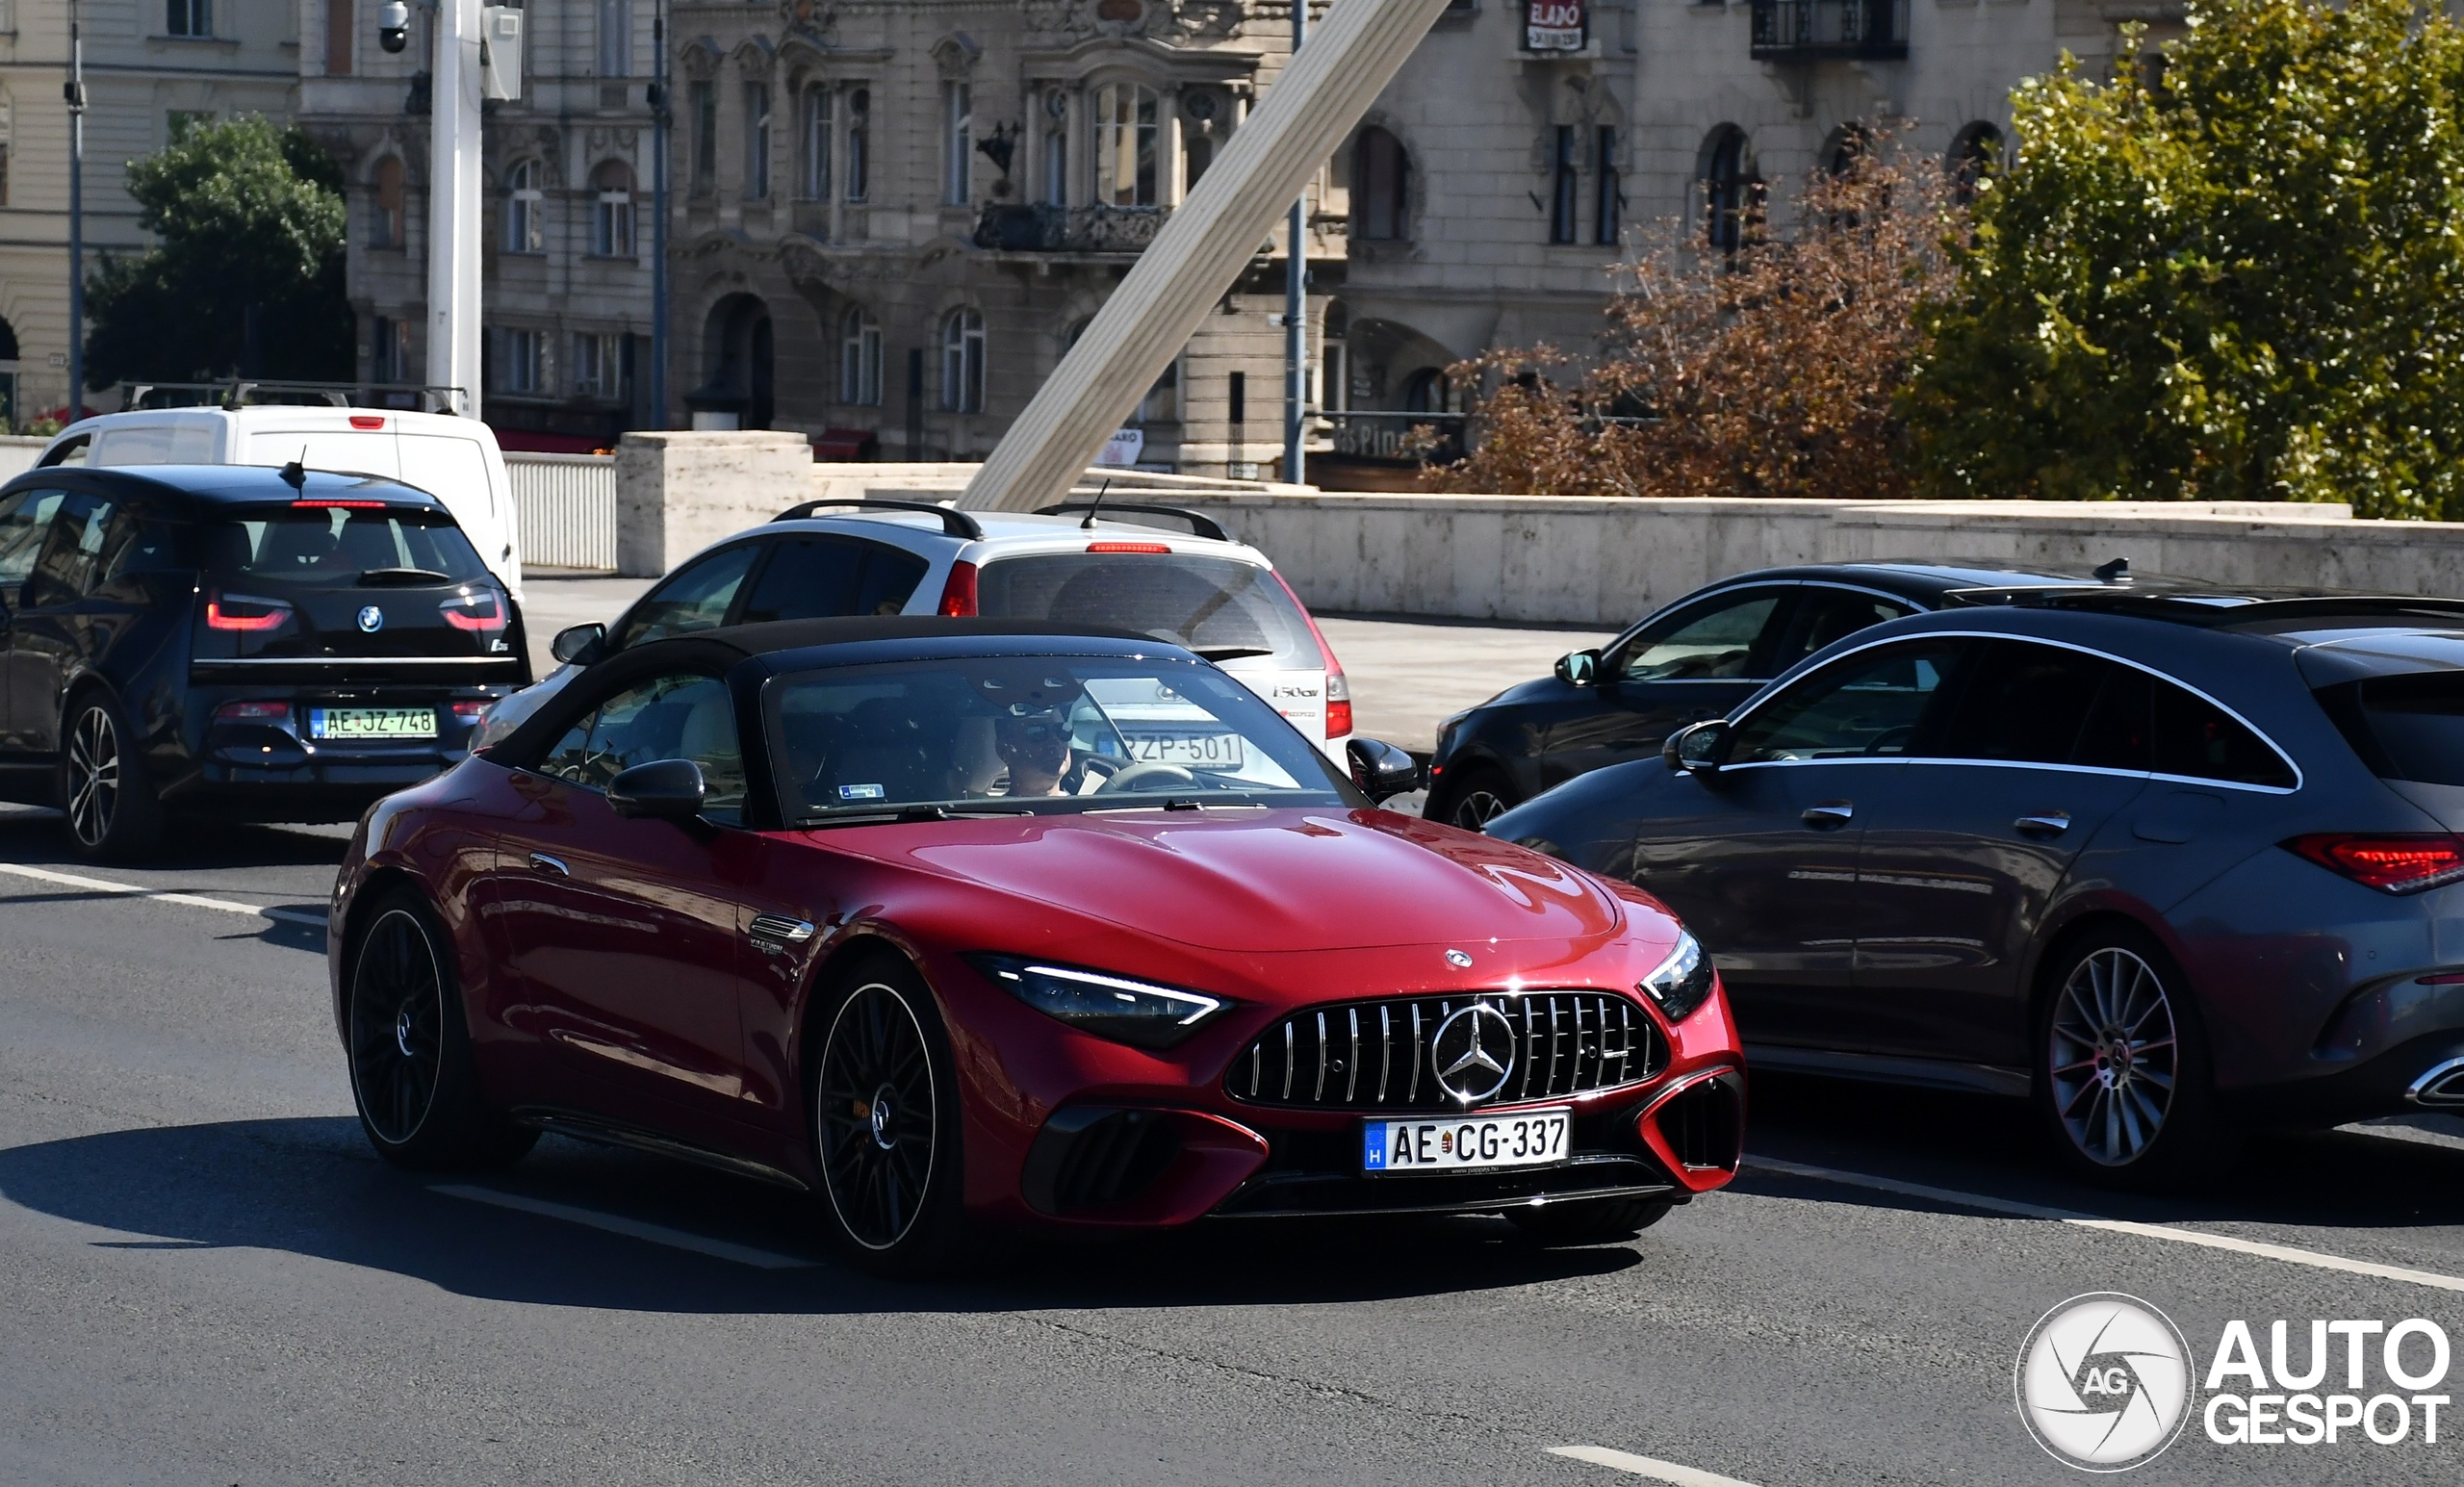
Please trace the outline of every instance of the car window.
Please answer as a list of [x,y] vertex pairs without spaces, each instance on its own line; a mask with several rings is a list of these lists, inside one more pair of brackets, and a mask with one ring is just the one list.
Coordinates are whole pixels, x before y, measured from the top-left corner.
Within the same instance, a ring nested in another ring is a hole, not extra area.
[[92,434],[81,434],[61,443],[44,455],[38,463],[40,467],[47,468],[66,466],[79,467],[89,462]]
[[1614,679],[1636,681],[1730,679],[1751,679],[1757,672],[1749,666],[1756,644],[1788,589],[1764,586],[1713,597],[1648,628],[1629,646],[1615,666]]
[[1803,584],[1781,635],[1764,665],[1768,675],[1779,676],[1799,661],[1861,629],[1916,612],[1914,606],[1876,595],[1821,584]]
[[102,578],[106,582],[131,573],[173,570],[182,566],[178,560],[173,531],[166,524],[123,510],[111,522],[105,531],[100,558]]
[[[29,490],[0,499],[0,590],[13,590],[30,578],[49,526],[64,496],[57,490]],[[0,595],[13,602],[13,592]]]
[[618,650],[672,635],[723,626],[732,604],[760,547],[747,543],[708,556],[682,569],[652,591],[626,621],[610,649]]
[[1928,732],[1929,713],[1963,657],[1974,652],[1971,644],[1953,637],[1926,637],[1884,646],[1840,658],[1797,680],[1776,698],[1752,712],[1738,726],[1727,761],[1739,764],[1863,756],[1903,756]]
[[1131,551],[1028,555],[990,562],[979,574],[979,613],[988,618],[1038,620],[1126,629],[1182,646],[1219,661],[1254,655],[1290,669],[1319,669],[1327,664],[1297,603],[1271,571],[1245,561],[1169,551],[1163,544],[1099,543]]
[[449,580],[466,582],[485,577],[487,570],[466,536],[447,513],[431,510],[352,508],[329,503],[252,512],[242,518],[209,524],[203,527],[203,567],[216,577],[305,582],[327,586],[356,582],[362,574],[385,570],[415,570],[443,575]]
[[112,503],[80,492],[66,494],[47,533],[24,591],[28,607],[45,607],[72,603],[91,589],[97,572],[98,560],[114,508]]
[[878,543],[832,535],[778,538],[738,621],[747,623],[857,615],[867,616],[901,613],[929,565],[912,553]]
[[704,676],[680,674],[656,678],[620,691],[572,727],[536,767],[537,771],[599,792],[627,768],[665,759],[689,758],[701,766],[707,788],[704,814],[713,821],[741,824],[746,776],[731,698],[723,681]]
[[[403,475],[395,439],[380,432],[348,430],[287,430],[258,429],[248,438],[249,464],[276,467],[295,460],[308,469],[398,479]],[[411,482],[432,494],[445,495],[421,482]]]
[[2153,724],[2154,766],[2156,773],[2283,788],[2294,788],[2298,780],[2280,755],[2220,705],[2180,686],[2157,679],[2153,683]]
[[495,500],[484,449],[476,440],[442,436],[405,433],[398,435],[395,442],[400,480],[449,501],[466,501],[494,512]]
[[2383,778],[2464,787],[2464,673],[2449,671],[2374,678],[2323,690],[2317,695],[2373,772]]
[[1986,645],[1961,691],[1937,746],[1928,752],[1938,757],[2055,764],[2071,762],[2076,745],[2111,673],[2125,669],[2085,653],[2018,641],[1997,640]]

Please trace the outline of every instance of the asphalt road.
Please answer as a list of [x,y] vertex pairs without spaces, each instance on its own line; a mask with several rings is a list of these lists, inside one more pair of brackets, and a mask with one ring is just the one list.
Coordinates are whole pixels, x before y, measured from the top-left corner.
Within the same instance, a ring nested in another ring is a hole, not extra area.
[[[1621,1245],[1548,1252],[1518,1246],[1501,1220],[1223,1228],[1088,1247],[1003,1243],[946,1284],[877,1283],[825,1262],[801,1199],[714,1174],[551,1140],[517,1167],[462,1186],[409,1176],[376,1162],[353,1124],[316,923],[341,845],[338,831],[226,830],[146,870],[71,864],[45,814],[7,809],[0,822],[0,1474],[6,1483],[1223,1483],[1598,1484],[1651,1478],[1549,1451],[1587,1445],[1753,1484],[2076,1482],[2026,1436],[2013,1407],[2012,1365],[2030,1324],[2066,1296],[2121,1290],[2168,1310],[2202,1370],[2226,1320],[2291,1320],[2426,1318],[2464,1329],[2464,1142],[2423,1132],[2268,1140],[2196,1199],[2121,1199],[2049,1177],[2015,1112],[1988,1101],[1769,1077],[1756,1083],[1750,1167],[1740,1182]],[[2194,1423],[2143,1482],[2452,1482],[2461,1449],[2440,1444],[2219,1447]],[[2041,1215],[2045,1207],[2155,1226],[2117,1232]],[[2307,1260],[2213,1246],[2219,1238],[2305,1250]]]

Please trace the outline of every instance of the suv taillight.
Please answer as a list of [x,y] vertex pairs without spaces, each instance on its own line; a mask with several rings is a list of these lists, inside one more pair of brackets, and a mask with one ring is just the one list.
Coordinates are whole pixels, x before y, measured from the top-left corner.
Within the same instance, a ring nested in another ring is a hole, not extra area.
[[2464,837],[2443,833],[2311,833],[2281,843],[2286,849],[2351,880],[2391,894],[2411,894],[2464,879]]
[[210,628],[228,631],[262,632],[277,628],[293,617],[293,607],[284,601],[233,594],[216,593],[209,598],[206,607],[206,624]]
[[978,614],[978,565],[962,560],[952,564],[937,610],[938,615],[952,617],[970,617]]
[[1346,737],[1353,731],[1352,709],[1346,674],[1336,669],[1328,669],[1325,680],[1325,719],[1326,736],[1330,739]]
[[482,590],[467,594],[449,597],[439,603],[440,613],[449,625],[459,630],[477,632],[494,632],[502,630],[506,624],[505,604],[493,590]]

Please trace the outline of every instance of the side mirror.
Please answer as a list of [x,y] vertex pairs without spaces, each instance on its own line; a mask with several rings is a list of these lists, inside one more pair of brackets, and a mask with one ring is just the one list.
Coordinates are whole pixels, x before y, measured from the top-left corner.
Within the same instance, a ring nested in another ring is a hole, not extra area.
[[558,632],[552,641],[551,654],[558,662],[587,666],[601,657],[604,650],[605,630],[602,624],[588,623],[569,628]]
[[1378,740],[1354,736],[1346,746],[1351,776],[1356,785],[1375,803],[1416,789],[1422,781],[1419,763],[1407,751]]
[[637,765],[621,772],[608,783],[607,794],[610,805],[620,817],[662,819],[682,823],[698,819],[704,808],[707,788],[699,765],[690,759],[662,759]]
[[1712,719],[1693,724],[1671,734],[1663,745],[1662,759],[1672,771],[1699,775],[1710,775],[1718,772],[1727,755],[1731,737],[1730,725],[1725,719]]
[[1555,674],[1560,680],[1575,686],[1590,686],[1597,680],[1600,652],[1596,650],[1582,650],[1563,655],[1555,663]]

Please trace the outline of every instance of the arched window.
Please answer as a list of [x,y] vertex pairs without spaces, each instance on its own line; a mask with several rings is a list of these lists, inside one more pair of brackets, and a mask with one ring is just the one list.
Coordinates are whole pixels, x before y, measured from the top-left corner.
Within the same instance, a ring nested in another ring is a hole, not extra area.
[[943,84],[944,162],[943,201],[947,204],[966,206],[971,200],[972,184],[971,158],[973,152],[971,84],[961,80],[946,80]]
[[1706,245],[1723,252],[1733,252],[1753,236],[1762,198],[1762,185],[1748,136],[1735,126],[1725,126],[1712,137],[1705,153],[1701,181],[1705,207],[1704,225]]
[[405,244],[404,176],[402,162],[398,156],[388,155],[379,160],[373,171],[373,206],[372,246],[387,248],[399,248]]
[[846,310],[840,324],[839,402],[863,406],[878,406],[883,400],[883,346],[880,323],[867,309],[857,305]]
[[964,413],[981,413],[985,403],[986,361],[986,336],[982,314],[974,308],[962,308],[949,314],[942,325],[940,404],[944,410]]
[[1871,154],[1873,143],[1870,132],[1863,125],[1852,123],[1836,132],[1824,151],[1823,166],[1826,172],[1835,178],[1844,178],[1856,172]]
[[798,195],[808,201],[827,201],[832,191],[833,135],[834,124],[834,92],[825,84],[809,87],[804,91],[801,117],[802,155]]
[[1963,128],[1955,138],[1946,162],[1953,197],[1961,206],[1973,202],[1979,181],[2002,165],[2002,135],[1998,128],[1990,122],[1977,121]]
[[1404,387],[1404,410],[1411,412],[1455,412],[1452,383],[1442,368],[1423,368],[1409,374]]
[[1068,111],[1067,94],[1056,86],[1044,93],[1045,112],[1049,121],[1042,141],[1041,195],[1042,203],[1057,207],[1068,207],[1070,198],[1068,171],[1070,152],[1065,123]]
[[771,91],[766,82],[747,81],[742,89],[745,139],[743,195],[746,200],[764,200],[770,196],[771,169]]
[[1096,90],[1093,116],[1093,148],[1095,160],[1095,201],[1101,205],[1116,207],[1151,207],[1157,204],[1157,175],[1158,96],[1153,90],[1138,84],[1107,84]]
[[1351,237],[1365,241],[1400,241],[1407,238],[1408,159],[1399,140],[1383,128],[1372,126],[1360,131],[1354,152],[1351,187]]
[[861,202],[867,198],[869,163],[869,89],[858,87],[849,93],[847,103],[847,134],[845,169],[847,201]]
[[545,251],[543,192],[544,170],[536,161],[523,161],[513,167],[507,177],[509,191],[505,222],[505,249],[513,253],[539,253]]
[[593,172],[592,181],[596,195],[593,208],[591,253],[601,257],[629,258],[634,256],[634,231],[633,176],[629,167],[621,161],[603,162]]

